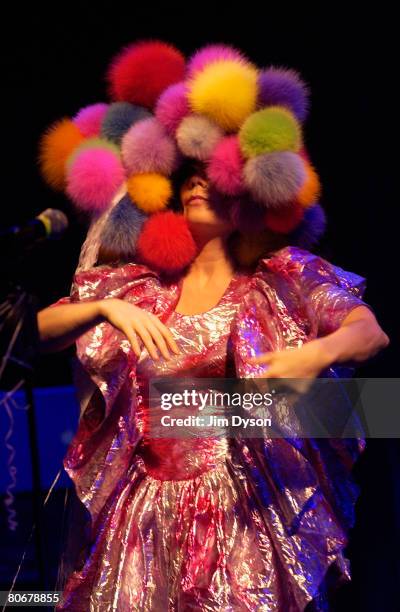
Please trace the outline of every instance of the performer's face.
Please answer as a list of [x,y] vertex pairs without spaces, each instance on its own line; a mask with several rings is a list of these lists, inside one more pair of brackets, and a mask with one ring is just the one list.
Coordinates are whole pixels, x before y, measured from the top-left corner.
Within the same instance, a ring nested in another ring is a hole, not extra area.
[[229,233],[233,228],[232,224],[227,220],[218,215],[209,192],[209,183],[205,171],[199,169],[185,180],[180,189],[180,197],[183,210],[183,215],[191,226],[196,225],[197,230],[204,226],[204,231],[212,229],[214,234],[219,231],[222,233]]

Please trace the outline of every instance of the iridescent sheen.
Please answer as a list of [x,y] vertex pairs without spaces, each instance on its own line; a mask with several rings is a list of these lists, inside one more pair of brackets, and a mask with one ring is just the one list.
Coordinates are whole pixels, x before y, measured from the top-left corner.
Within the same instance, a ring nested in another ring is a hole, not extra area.
[[[351,309],[363,304],[365,279],[297,247],[285,247],[262,261],[253,275],[237,272],[218,304],[203,314],[185,315],[176,312],[183,279],[168,284],[145,266],[132,263],[116,268],[101,266],[77,274],[70,300],[74,302],[116,296],[154,313],[171,329],[182,354],[153,361],[144,347],[138,360],[124,335],[105,321],[94,327],[77,341],[77,354],[84,371],[90,375],[87,386],[79,385],[81,416],[77,431],[63,463],[91,517],[89,553],[69,576],[58,610],[174,612],[198,611],[301,611],[311,601],[322,611],[328,578],[334,586],[350,579],[350,563],[343,553],[354,518],[354,506],[359,490],[351,475],[351,468],[365,446],[365,439],[247,438],[156,439],[147,435],[148,383],[154,376],[189,377],[254,377],[260,375],[263,366],[248,364],[248,357],[264,351],[291,348],[335,330]],[[96,398],[97,386],[104,400],[103,409]],[[337,376],[333,366],[323,376]]]

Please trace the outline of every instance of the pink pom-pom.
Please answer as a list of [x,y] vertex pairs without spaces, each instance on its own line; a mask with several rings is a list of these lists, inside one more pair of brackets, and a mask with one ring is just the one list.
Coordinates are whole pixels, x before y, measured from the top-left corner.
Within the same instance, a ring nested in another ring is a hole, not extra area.
[[173,135],[184,117],[190,113],[187,97],[187,88],[185,83],[179,83],[170,86],[162,93],[157,103],[155,111],[156,118],[165,128],[169,134]]
[[121,147],[123,163],[127,169],[129,174],[153,172],[168,175],[173,171],[176,166],[177,160],[177,148],[175,142],[166,132],[163,126],[154,117],[141,120],[134,124],[123,137]]
[[213,62],[227,60],[248,61],[243,53],[231,46],[220,44],[211,44],[200,49],[192,56],[187,65],[187,77],[191,78],[197,73],[201,71],[209,64]]
[[73,119],[73,123],[77,126],[82,135],[86,137],[94,137],[99,135],[101,130],[101,125],[109,106],[108,104],[102,103],[98,103],[82,108]]
[[151,268],[172,274],[180,272],[192,262],[197,252],[197,248],[185,218],[180,214],[175,213],[171,211],[153,213],[144,224],[137,243],[137,253],[140,259]]
[[213,153],[207,168],[207,173],[209,178],[215,185],[218,190],[225,194],[230,196],[239,195],[244,192],[244,185],[242,175],[244,160],[241,153],[238,139],[236,135],[232,135],[224,138],[218,143]]
[[118,156],[111,150],[98,147],[84,149],[79,153],[75,157],[70,163],[67,174],[67,193],[78,208],[90,212],[99,212],[105,210],[110,204],[113,197],[124,181],[126,177],[121,163]]

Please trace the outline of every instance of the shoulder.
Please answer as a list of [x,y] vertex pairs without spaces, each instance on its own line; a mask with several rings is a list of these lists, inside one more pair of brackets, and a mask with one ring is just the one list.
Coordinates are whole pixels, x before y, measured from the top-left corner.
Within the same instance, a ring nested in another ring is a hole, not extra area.
[[100,299],[107,296],[118,297],[123,297],[128,291],[137,290],[143,290],[147,287],[161,286],[161,280],[157,272],[144,265],[132,262],[117,266],[107,265],[103,265],[92,267],[86,270],[82,270],[74,275],[71,291],[71,298],[77,301],[84,299]]

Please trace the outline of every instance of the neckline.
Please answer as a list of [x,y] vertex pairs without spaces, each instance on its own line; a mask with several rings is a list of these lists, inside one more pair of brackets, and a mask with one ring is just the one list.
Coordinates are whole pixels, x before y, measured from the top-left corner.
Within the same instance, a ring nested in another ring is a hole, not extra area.
[[[199,313],[189,314],[185,314],[178,312],[175,308],[173,311],[174,314],[181,318],[190,318],[202,316],[206,315],[210,313],[219,307],[225,300],[232,289],[234,284],[239,277],[239,273],[235,272],[225,290],[218,302],[211,308],[206,311]],[[183,276],[178,283],[178,293],[176,303],[177,305],[182,294]]]

